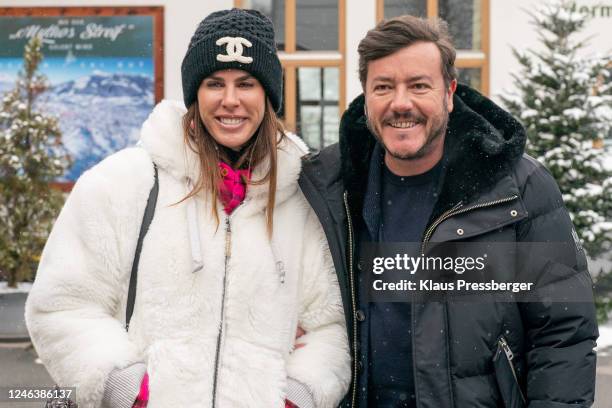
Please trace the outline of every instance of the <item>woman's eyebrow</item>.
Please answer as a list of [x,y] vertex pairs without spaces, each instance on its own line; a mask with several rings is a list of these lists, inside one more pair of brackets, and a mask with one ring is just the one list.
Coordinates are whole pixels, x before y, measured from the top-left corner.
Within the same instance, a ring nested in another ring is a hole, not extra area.
[[246,74],[242,76],[237,78],[236,81],[242,81],[250,79],[251,79],[254,77],[250,74]]

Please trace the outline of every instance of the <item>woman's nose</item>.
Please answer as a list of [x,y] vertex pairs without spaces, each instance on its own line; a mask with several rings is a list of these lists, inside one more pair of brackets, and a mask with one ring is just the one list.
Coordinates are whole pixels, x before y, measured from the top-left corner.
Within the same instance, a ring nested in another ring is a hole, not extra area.
[[235,87],[230,85],[231,86],[226,86],[224,90],[222,103],[224,107],[235,107],[239,105],[239,100],[236,88]]

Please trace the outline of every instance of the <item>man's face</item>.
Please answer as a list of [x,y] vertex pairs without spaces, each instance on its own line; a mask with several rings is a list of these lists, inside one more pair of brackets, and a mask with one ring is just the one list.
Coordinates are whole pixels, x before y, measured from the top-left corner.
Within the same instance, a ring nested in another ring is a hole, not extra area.
[[368,122],[371,130],[383,145],[387,153],[395,160],[406,161],[434,158],[433,166],[441,156],[448,117],[453,108],[453,97],[457,82],[453,80],[449,86],[445,86],[441,65],[441,56],[436,44],[429,42],[419,42],[401,49],[391,55],[369,62],[365,88],[365,96]]

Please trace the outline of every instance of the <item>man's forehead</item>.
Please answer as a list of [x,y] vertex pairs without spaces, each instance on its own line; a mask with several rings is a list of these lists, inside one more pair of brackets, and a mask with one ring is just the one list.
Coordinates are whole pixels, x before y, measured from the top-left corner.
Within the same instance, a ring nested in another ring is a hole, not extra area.
[[439,75],[442,76],[441,65],[441,55],[437,46],[431,42],[418,42],[402,48],[389,55],[369,62],[368,65],[368,80],[381,77],[388,78],[396,78],[400,77],[404,80],[409,77],[428,77],[432,79]]

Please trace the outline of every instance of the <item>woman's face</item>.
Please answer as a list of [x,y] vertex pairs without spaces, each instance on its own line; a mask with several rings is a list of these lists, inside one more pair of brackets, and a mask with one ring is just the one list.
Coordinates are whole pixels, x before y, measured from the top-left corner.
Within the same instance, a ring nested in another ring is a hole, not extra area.
[[263,119],[265,107],[265,93],[264,89],[258,80],[245,71],[234,69],[215,71],[203,80],[198,90],[198,100],[200,117],[204,125],[216,142],[226,147],[236,150],[240,149],[255,133]]

